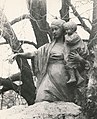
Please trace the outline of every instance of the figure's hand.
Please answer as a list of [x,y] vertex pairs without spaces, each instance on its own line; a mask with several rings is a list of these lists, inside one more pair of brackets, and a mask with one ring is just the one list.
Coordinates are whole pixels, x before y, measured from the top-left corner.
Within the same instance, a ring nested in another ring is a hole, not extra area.
[[82,61],[83,58],[76,52],[71,52],[69,55],[70,60],[78,62]]
[[12,55],[7,59],[10,64],[12,64],[15,60],[17,56],[17,53]]

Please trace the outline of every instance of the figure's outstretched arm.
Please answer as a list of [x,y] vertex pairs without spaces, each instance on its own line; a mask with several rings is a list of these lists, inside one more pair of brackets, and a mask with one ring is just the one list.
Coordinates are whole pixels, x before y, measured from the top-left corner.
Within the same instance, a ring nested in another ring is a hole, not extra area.
[[16,58],[18,56],[22,58],[31,59],[35,56],[35,52],[25,52],[23,53],[16,53],[15,56]]
[[36,52],[25,52],[21,53],[16,53],[10,56],[11,57],[6,60],[10,61],[8,62],[12,64],[16,59],[18,57],[24,58],[27,59],[33,59],[34,55],[35,57]]

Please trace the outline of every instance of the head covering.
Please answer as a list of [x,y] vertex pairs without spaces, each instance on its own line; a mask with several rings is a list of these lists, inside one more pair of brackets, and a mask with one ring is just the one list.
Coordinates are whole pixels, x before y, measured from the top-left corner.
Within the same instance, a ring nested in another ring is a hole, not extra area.
[[54,19],[52,23],[51,24],[51,28],[54,24],[54,26],[63,27],[63,24],[66,23],[64,20],[60,19]]
[[76,31],[77,29],[77,24],[74,22],[70,21],[68,22],[67,22],[63,25],[64,29],[71,29]]

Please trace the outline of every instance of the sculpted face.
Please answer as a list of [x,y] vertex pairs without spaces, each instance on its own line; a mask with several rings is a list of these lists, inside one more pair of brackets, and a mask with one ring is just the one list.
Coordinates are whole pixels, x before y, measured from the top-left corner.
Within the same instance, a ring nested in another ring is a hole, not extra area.
[[68,35],[72,35],[77,29],[77,24],[73,22],[69,21],[71,22],[66,22],[63,26],[65,30]]
[[55,39],[61,38],[63,33],[62,27],[60,27],[56,25],[52,25],[51,28],[53,35]]
[[59,39],[63,37],[63,30],[64,32],[63,28],[63,24],[66,22],[64,20],[60,19],[55,19],[51,24],[51,28],[54,39]]
[[68,35],[72,35],[74,33],[74,29],[70,28],[68,28],[67,27],[66,32]]

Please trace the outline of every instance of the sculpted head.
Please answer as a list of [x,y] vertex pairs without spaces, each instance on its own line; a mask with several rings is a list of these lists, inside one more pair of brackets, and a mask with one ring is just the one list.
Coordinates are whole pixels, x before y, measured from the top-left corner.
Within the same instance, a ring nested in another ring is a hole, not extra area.
[[64,35],[64,31],[63,24],[66,22],[64,20],[60,19],[54,19],[54,20],[51,24],[51,28],[54,38],[57,39],[61,37],[62,37],[63,33]]
[[64,29],[68,35],[72,35],[77,29],[77,24],[74,22],[70,21],[68,22],[67,22],[63,25]]

